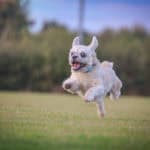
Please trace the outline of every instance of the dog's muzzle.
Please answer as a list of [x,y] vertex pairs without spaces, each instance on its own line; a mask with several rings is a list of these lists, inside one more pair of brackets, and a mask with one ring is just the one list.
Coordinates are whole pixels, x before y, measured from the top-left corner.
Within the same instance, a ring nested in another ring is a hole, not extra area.
[[86,66],[86,64],[73,60],[71,65],[73,70],[76,71],[77,71]]

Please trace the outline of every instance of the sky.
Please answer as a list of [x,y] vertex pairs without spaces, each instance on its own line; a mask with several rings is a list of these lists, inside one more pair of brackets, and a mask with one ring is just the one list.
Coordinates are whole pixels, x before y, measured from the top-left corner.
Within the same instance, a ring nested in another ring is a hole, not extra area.
[[[107,28],[112,28],[116,30],[125,27],[131,28],[135,26],[136,25],[141,25],[145,27],[149,32],[150,30],[150,0],[85,0],[84,18],[84,22],[83,25],[85,30],[87,31],[97,33],[95,32],[100,32]],[[35,24],[29,29],[33,32],[39,32],[42,27],[44,21],[56,21],[66,26],[71,30],[77,30],[78,28],[78,19],[79,11],[78,13],[79,7],[79,0],[30,0],[29,7],[29,18],[34,21],[35,21]]]

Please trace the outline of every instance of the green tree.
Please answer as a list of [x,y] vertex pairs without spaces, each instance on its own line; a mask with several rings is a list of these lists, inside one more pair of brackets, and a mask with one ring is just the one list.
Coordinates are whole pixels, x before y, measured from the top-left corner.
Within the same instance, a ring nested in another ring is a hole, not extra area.
[[14,38],[18,36],[21,30],[26,29],[27,29],[28,25],[32,24],[31,23],[28,19],[27,16],[28,0],[10,0],[4,1],[0,1],[0,38],[3,39],[7,39]]

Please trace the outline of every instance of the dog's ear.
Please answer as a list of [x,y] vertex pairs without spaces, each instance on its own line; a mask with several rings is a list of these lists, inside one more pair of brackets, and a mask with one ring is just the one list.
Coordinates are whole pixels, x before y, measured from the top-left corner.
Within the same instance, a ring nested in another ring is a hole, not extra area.
[[76,37],[75,37],[72,43],[72,47],[76,45],[79,45],[80,44],[80,40],[78,36]]
[[89,47],[91,50],[95,50],[98,46],[98,41],[96,37],[94,36],[93,36],[91,44],[90,43]]

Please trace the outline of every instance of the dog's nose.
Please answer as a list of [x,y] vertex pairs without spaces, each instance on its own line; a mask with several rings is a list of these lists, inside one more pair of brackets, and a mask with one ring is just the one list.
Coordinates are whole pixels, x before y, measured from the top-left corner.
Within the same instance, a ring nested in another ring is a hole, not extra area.
[[75,59],[79,56],[73,55],[75,56],[72,56],[73,59]]

